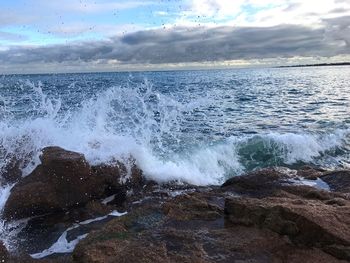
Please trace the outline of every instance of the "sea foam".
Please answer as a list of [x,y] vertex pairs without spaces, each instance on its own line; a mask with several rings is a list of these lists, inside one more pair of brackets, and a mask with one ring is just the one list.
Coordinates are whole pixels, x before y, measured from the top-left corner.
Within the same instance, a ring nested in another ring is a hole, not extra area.
[[[204,92],[203,96],[194,96],[188,91],[188,96],[174,95],[169,92],[159,92],[147,80],[135,86],[112,86],[92,94],[86,93],[86,99],[74,101],[74,85],[69,87],[71,103],[67,104],[62,97],[52,92],[45,91],[43,83],[37,82],[22,81],[18,92],[11,91],[7,96],[3,95],[0,99],[0,175],[6,167],[7,162],[15,159],[21,162],[23,176],[27,175],[40,163],[39,156],[45,146],[59,146],[66,149],[83,153],[91,164],[108,163],[116,159],[126,162],[133,156],[146,177],[162,183],[172,181],[201,185],[219,185],[228,178],[257,168],[271,166],[291,166],[305,163],[334,167],[349,167],[349,130],[345,128],[321,131],[295,130],[288,132],[265,130],[253,135],[224,133],[218,122],[211,125],[207,114],[211,114],[210,109],[217,109],[217,96],[212,97]],[[0,239],[4,240],[8,249],[15,246],[12,238],[22,228],[23,222],[5,222],[0,220]],[[0,176],[0,210],[1,212],[9,195],[12,185],[8,185]],[[205,133],[207,127],[219,132],[220,136]],[[225,116],[218,110],[219,122],[226,122]],[[207,125],[201,132],[197,132],[204,124]],[[66,245],[71,249],[73,243]]]
[[[203,98],[184,102],[176,101],[173,97],[158,93],[153,88],[147,81],[135,90],[129,87],[112,87],[83,101],[80,106],[72,109],[64,109],[60,98],[47,96],[40,85],[26,82],[27,87],[32,89],[31,98],[33,109],[32,114],[21,118],[3,118],[0,122],[0,153],[5,161],[14,156],[22,162],[24,176],[28,174],[40,163],[39,158],[42,148],[53,145],[62,147],[66,149],[83,153],[91,164],[107,163],[115,159],[128,160],[130,156],[134,157],[138,166],[143,170],[146,176],[159,182],[178,181],[199,185],[219,184],[229,177],[255,168],[276,165],[291,165],[299,162],[316,163],[322,158],[327,161],[337,161],[332,153],[343,149],[348,142],[349,130],[339,129],[332,132],[316,133],[301,132],[297,133],[289,133],[267,132],[255,135],[247,135],[229,136],[215,141],[199,140],[190,134],[183,137],[183,119],[197,111],[198,107],[209,102]],[[7,162],[1,162],[0,169],[4,169]]]

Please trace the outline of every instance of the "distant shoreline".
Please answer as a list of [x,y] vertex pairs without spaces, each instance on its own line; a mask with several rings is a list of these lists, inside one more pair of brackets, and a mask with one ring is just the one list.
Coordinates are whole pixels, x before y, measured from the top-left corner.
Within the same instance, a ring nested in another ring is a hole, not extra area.
[[287,68],[304,67],[317,67],[334,66],[350,66],[350,62],[342,62],[338,63],[328,63],[312,64],[297,65],[281,66],[275,67],[278,68]]

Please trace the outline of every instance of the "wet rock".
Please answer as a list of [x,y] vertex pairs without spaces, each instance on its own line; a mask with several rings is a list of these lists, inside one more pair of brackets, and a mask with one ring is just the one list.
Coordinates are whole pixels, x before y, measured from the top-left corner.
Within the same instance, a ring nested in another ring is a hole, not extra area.
[[[320,200],[329,200],[335,198],[347,198],[344,194],[336,192],[331,192],[307,185],[303,185],[301,180],[299,185],[297,176],[301,176],[299,170],[294,172],[291,170],[279,168],[269,168],[256,171],[240,176],[234,177],[226,181],[221,187],[221,191],[231,193],[235,193],[244,196],[259,198],[272,197],[302,198]],[[316,173],[317,170],[313,168],[304,168],[303,172],[311,170]]]
[[5,167],[0,171],[0,175],[2,179],[2,183],[5,184],[12,184],[20,180],[21,176],[22,178],[21,162],[14,157],[8,157],[6,163]]
[[281,187],[282,183],[295,176],[280,169],[268,168],[256,171],[240,176],[233,177],[228,180],[221,186],[224,191],[228,191],[235,192],[241,194],[254,196],[259,197],[270,195],[274,194],[275,191]]
[[174,199],[165,203],[163,206],[163,210],[165,214],[173,219],[185,221],[183,220],[192,220],[196,219],[201,220],[214,220],[223,216],[223,209],[216,204],[211,203],[205,198],[203,198],[203,194],[195,193],[190,194],[186,194],[178,196]]
[[288,239],[269,229],[252,226],[245,226],[234,224],[225,224],[223,215],[220,208],[221,194],[215,191],[205,192],[204,191],[181,195],[169,200],[162,205],[158,200],[150,200],[131,210],[127,215],[111,221],[98,230],[90,233],[87,238],[80,242],[73,253],[73,262],[150,262],[154,263],[173,262],[282,262],[307,262],[343,262],[317,248],[302,247],[292,244]]
[[304,165],[306,166],[303,166],[297,170],[297,175],[309,180],[315,180],[321,176],[323,174],[324,170],[314,167],[308,165]]
[[[294,185],[288,182],[298,173],[282,169],[265,169],[230,179],[221,187],[200,187],[170,184],[162,185],[149,181],[145,185],[141,173],[133,172],[131,177],[123,177],[127,170],[126,166],[117,162],[112,166],[101,165],[89,167],[89,176],[104,178],[90,180],[91,185],[102,185],[104,194],[112,194],[111,201],[101,203],[102,199],[91,199],[78,207],[61,214],[63,218],[56,220],[56,224],[65,222],[61,228],[65,230],[75,222],[106,215],[113,210],[117,210],[118,204],[114,199],[126,199],[122,206],[128,210],[128,215],[88,225],[76,230],[89,235],[77,245],[72,255],[65,258],[53,255],[64,262],[166,262],[290,262],[294,263],[333,262],[343,262],[350,259],[349,253],[350,241],[350,201],[346,194],[324,191],[305,185]],[[38,229],[46,224],[53,225],[43,217],[36,217]],[[43,159],[43,165],[48,162],[50,167],[56,165],[54,159]],[[68,153],[75,161],[81,164],[81,157]],[[114,181],[116,174],[119,180],[117,185],[110,184]]]
[[6,262],[8,260],[9,256],[9,254],[4,244],[0,241],[0,262]]
[[332,191],[336,191],[346,193],[350,193],[350,171],[345,170],[343,171],[335,171],[324,173],[320,178],[327,183],[330,187]]
[[24,178],[12,189],[11,194],[5,206],[3,216],[8,219],[17,219],[57,212],[67,210],[71,208],[82,206],[92,200],[100,199],[113,193],[118,193],[125,192],[125,188],[121,182],[126,175],[125,168],[120,165],[112,167],[98,166],[90,167],[85,158],[82,154],[65,150],[58,147],[46,147],[40,157],[42,163],[29,175]]
[[281,185],[278,191],[275,191],[273,195],[270,196],[283,197],[284,197],[300,199],[300,197],[307,199],[322,200],[328,200],[339,197],[343,197],[341,194],[330,192],[305,185]]
[[279,234],[288,236],[296,245],[302,246],[319,248],[328,253],[340,259],[350,260],[350,256],[349,252],[350,246],[350,202],[343,199],[343,206],[333,205],[328,205],[320,201],[301,199],[297,200],[288,198],[270,197],[261,199],[249,198],[227,198],[225,202],[225,212],[230,223],[252,227],[252,226],[270,230]]

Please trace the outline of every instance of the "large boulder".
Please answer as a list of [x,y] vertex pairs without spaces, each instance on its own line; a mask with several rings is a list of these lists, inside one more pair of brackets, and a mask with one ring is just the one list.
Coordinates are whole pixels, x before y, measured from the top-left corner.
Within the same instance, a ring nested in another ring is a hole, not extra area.
[[46,214],[58,211],[63,211],[77,206],[81,206],[87,203],[91,200],[99,199],[114,193],[126,192],[122,184],[122,179],[127,175],[125,166],[119,163],[111,167],[101,165],[93,167],[90,166],[83,155],[79,153],[68,151],[58,147],[46,147],[42,152],[40,157],[41,163],[32,173],[21,180],[12,190],[3,212],[4,217],[8,219],[17,219]]
[[270,230],[279,234],[287,236],[297,245],[302,246],[319,248],[328,253],[333,255],[338,258],[343,259],[350,260],[350,201],[343,199],[341,203],[337,202],[328,204],[318,200],[271,197],[261,199],[247,198],[227,198],[225,202],[225,210],[229,223],[247,226],[253,226]]

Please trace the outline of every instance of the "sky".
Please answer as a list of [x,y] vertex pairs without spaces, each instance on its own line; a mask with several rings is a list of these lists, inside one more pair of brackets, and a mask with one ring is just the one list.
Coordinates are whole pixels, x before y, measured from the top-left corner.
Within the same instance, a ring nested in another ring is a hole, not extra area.
[[128,1],[108,0],[61,0],[57,1],[39,0],[0,0],[0,74],[13,73],[80,72],[212,68],[271,66],[331,62],[350,61],[350,0],[183,0],[132,0]]

